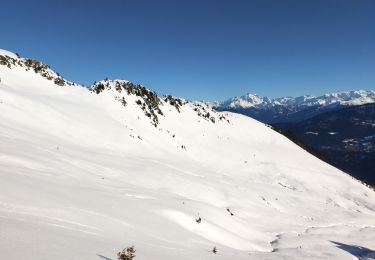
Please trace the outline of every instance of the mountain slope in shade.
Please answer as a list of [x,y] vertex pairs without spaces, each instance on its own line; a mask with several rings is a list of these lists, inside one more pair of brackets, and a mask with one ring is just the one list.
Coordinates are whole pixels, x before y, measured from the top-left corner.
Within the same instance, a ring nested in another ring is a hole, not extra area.
[[285,131],[291,134],[306,146],[311,148],[318,152],[332,164],[349,173],[359,179],[375,186],[375,104],[368,104],[359,106],[352,106],[327,112],[296,123],[289,123],[277,124],[274,126]]
[[368,91],[362,90],[351,91],[335,93],[331,93],[316,97],[307,95],[294,98],[290,97],[285,97],[272,99],[265,97],[260,97],[254,94],[249,94],[239,97],[235,97],[223,102],[218,102],[213,105],[218,111],[230,111],[239,113],[250,116],[262,122],[270,123],[295,122],[306,119],[324,112],[346,106],[354,106],[372,103],[375,103],[375,91],[371,90]]
[[[125,81],[108,80],[99,82],[87,89],[65,80],[63,85],[53,79],[60,77],[49,68],[35,71],[32,64],[23,64],[23,58],[13,57],[15,65],[0,64],[0,244],[1,258],[18,259],[24,257],[27,249],[27,259],[115,259],[116,253],[126,246],[135,245],[137,259],[351,259],[355,253],[345,249],[358,246],[358,254],[371,258],[373,243],[375,236],[375,192],[344,173],[312,156],[281,135],[257,121],[241,115],[213,111],[203,104],[190,102],[170,96],[160,96],[145,87]],[[1,51],[2,60],[10,58],[9,53]],[[219,251],[216,255],[210,252],[215,245]]]

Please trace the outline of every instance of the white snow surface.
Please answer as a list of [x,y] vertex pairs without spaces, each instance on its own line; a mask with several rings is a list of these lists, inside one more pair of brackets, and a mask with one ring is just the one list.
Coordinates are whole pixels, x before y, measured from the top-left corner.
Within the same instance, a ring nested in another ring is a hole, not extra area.
[[[198,116],[192,103],[183,104],[180,112],[164,101],[158,126],[154,127],[137,104],[137,96],[125,93],[126,107],[114,99],[114,92],[107,89],[98,95],[80,86],[59,86],[30,70],[17,66],[10,68],[0,65],[0,245],[1,259],[54,259],[116,259],[116,252],[133,244],[137,250],[135,259],[165,260],[186,259],[338,259],[373,259],[375,235],[375,192],[344,173],[314,157],[260,122],[239,114],[210,112],[216,119],[215,123]],[[219,250],[217,254],[211,253],[214,246]],[[223,115],[230,121],[217,119]],[[200,217],[201,223],[195,221]]]
[[15,53],[2,49],[0,49],[0,55],[5,55],[15,59],[19,58],[18,57]]

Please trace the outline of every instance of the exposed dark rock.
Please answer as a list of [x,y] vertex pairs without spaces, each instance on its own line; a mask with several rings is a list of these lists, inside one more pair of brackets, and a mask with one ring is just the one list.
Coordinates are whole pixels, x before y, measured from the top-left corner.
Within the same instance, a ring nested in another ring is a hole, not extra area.
[[180,112],[180,108],[184,103],[181,99],[177,98],[176,98],[170,95],[166,95],[165,97],[164,95],[164,101],[175,107],[178,112]]
[[[152,123],[155,127],[158,125],[159,121],[158,115],[163,115],[163,113],[159,107],[163,105],[162,101],[155,92],[150,90],[143,86],[138,84],[134,84],[130,82],[124,81],[111,81],[105,80],[105,85],[101,82],[94,85],[90,90],[97,94],[101,93],[104,89],[110,89],[114,84],[114,90],[119,93],[125,93],[129,95],[134,95],[140,98],[135,103],[140,106],[143,111],[144,111],[145,115],[151,119]],[[126,105],[125,99],[120,99],[116,98],[121,102]]]
[[28,70],[32,70],[36,73],[49,80],[54,80],[55,85],[63,86],[67,84],[68,85],[75,85],[70,82],[64,80],[59,74],[60,73],[55,72],[47,65],[37,60],[20,58],[21,57],[17,54],[16,54],[18,58],[13,58],[9,56],[5,55],[0,55],[0,65],[4,65],[8,67],[9,68],[11,68],[15,66],[19,66],[25,68],[28,72]]
[[61,78],[56,78],[54,81],[55,84],[60,86],[64,86],[65,85],[65,81]]

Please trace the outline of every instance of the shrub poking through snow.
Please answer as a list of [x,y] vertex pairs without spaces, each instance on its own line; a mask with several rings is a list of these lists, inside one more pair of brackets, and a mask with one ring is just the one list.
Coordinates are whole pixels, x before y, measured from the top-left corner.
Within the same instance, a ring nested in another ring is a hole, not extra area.
[[118,260],[133,260],[135,258],[135,254],[136,250],[135,250],[134,246],[129,247],[124,249],[120,252],[118,252],[117,257],[118,255]]
[[232,216],[234,216],[234,215],[229,208],[227,208],[227,212]]

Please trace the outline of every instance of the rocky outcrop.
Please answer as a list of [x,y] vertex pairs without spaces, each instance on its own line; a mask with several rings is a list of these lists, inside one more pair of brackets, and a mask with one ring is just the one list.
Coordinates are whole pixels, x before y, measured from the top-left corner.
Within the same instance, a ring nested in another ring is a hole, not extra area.
[[1,54],[0,55],[0,65],[6,66],[11,69],[11,68],[16,67],[21,67],[25,69],[27,71],[32,70],[36,73],[49,80],[54,82],[56,85],[63,86],[67,85],[71,86],[72,85],[76,85],[76,84],[66,80],[62,77],[61,77],[59,73],[55,72],[47,65],[37,60],[26,58],[21,58],[17,53],[15,57],[11,57],[7,55]]

